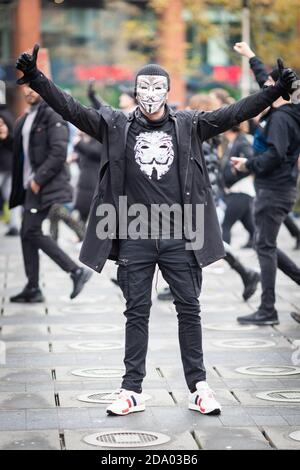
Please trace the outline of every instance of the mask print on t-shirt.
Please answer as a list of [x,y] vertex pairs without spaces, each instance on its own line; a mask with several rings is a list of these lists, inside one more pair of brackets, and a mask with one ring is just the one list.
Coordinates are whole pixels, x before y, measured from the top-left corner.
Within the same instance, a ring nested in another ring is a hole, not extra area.
[[162,131],[155,131],[151,132],[143,132],[136,136],[136,143],[134,149],[135,160],[138,164],[141,170],[149,179],[156,180],[160,180],[169,170],[174,160],[174,152],[172,136]]

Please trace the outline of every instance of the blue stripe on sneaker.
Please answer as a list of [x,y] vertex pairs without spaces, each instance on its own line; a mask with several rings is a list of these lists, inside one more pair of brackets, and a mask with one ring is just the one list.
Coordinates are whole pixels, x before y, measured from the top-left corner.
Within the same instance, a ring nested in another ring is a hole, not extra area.
[[198,402],[199,395],[196,395],[195,402],[196,406],[197,404],[197,400]]
[[135,406],[137,406],[137,403],[135,398],[132,394],[131,398],[134,405]]

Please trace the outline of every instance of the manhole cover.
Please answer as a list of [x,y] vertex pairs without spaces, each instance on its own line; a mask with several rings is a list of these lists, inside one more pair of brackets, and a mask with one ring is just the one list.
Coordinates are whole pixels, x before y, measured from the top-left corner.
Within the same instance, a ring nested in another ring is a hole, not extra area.
[[[86,394],[80,395],[76,398],[80,401],[91,403],[104,404],[109,404],[116,400],[120,392],[121,391],[117,390],[115,391],[99,391],[91,392]],[[151,396],[143,392],[144,400],[148,400],[152,397]]]
[[300,430],[298,431],[296,431],[289,434],[289,437],[294,440],[299,441],[300,441]]
[[222,324],[218,323],[210,323],[208,324],[203,324],[204,328],[209,330],[226,331],[244,331],[253,330],[259,328],[255,325],[247,325],[243,326],[235,323],[226,323]]
[[93,392],[86,394],[81,395],[76,398],[80,401],[91,403],[105,404],[109,404],[113,402],[118,396],[120,392],[118,391],[96,391],[98,392]]
[[122,330],[122,328],[116,325],[110,324],[103,324],[99,325],[75,325],[68,327],[64,329],[71,332],[80,333],[92,333],[90,334],[97,333],[105,333]]
[[286,390],[288,389],[284,390],[277,390],[262,392],[256,394],[256,397],[264,400],[271,401],[279,402],[296,403],[300,403],[300,389],[294,389]]
[[111,369],[101,368],[91,368],[87,369],[78,369],[71,371],[72,375],[79,376],[79,377],[96,378],[107,378],[105,379],[114,378],[120,378],[124,374],[124,370],[120,368]]
[[232,348],[242,349],[245,348],[245,349],[252,348],[252,349],[257,348],[266,348],[274,346],[277,344],[272,341],[256,339],[250,339],[246,338],[248,339],[235,339],[221,340],[213,342],[213,344],[219,347]]
[[300,374],[300,367],[292,366],[279,366],[265,365],[260,366],[250,366],[237,368],[236,371],[242,374],[248,375],[263,376],[284,376],[295,375]]
[[110,432],[104,432],[92,434],[84,437],[83,439],[86,443],[97,446],[104,447],[116,447],[120,448],[141,447],[160,445],[170,441],[170,437],[161,433],[140,431],[114,431]]
[[71,349],[90,351],[110,350],[123,348],[123,343],[119,341],[102,342],[96,341],[87,341],[83,342],[80,342],[68,344]]

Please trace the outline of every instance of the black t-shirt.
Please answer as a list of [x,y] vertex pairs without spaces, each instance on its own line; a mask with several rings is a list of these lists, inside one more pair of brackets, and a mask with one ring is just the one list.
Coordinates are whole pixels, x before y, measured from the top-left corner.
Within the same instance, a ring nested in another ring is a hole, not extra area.
[[[174,221],[182,215],[182,201],[179,175],[177,143],[174,123],[170,118],[168,108],[165,114],[159,121],[150,121],[138,110],[128,132],[126,151],[126,168],[125,191],[129,208],[134,204],[141,204],[147,208],[147,218],[140,212],[136,213],[143,222],[147,222],[147,226],[140,227],[142,232],[152,233],[152,237],[168,235],[168,224],[162,223],[162,217],[159,217],[159,207],[154,205],[167,205],[165,215],[172,205],[176,212],[176,216],[171,210],[170,226],[171,230],[170,236],[174,236]],[[132,215],[128,218],[129,223],[137,217]]]

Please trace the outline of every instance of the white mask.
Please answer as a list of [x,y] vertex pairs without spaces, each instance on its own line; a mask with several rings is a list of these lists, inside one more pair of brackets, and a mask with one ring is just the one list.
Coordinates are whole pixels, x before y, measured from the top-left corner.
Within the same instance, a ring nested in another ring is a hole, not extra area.
[[139,75],[137,78],[136,92],[137,94],[137,101],[140,107],[144,109],[147,113],[152,114],[158,111],[166,102],[168,90],[168,81],[166,77],[159,75]]

